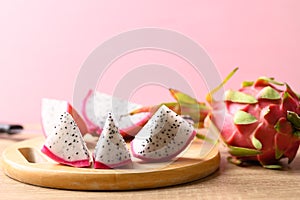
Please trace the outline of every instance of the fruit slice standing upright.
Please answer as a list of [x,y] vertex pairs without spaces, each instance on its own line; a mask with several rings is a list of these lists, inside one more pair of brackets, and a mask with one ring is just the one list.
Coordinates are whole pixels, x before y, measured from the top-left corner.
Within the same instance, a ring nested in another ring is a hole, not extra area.
[[94,168],[99,168],[106,169],[115,168],[130,164],[131,162],[131,158],[130,153],[123,138],[120,134],[117,126],[115,125],[113,117],[111,113],[108,113],[108,117],[107,118],[102,132],[95,148],[94,157]]
[[64,111],[59,118],[59,122],[54,128],[54,132],[49,135],[48,136],[41,150],[43,153],[55,161],[61,164],[77,167],[86,167],[90,166],[90,155],[87,147],[83,139],[80,131],[77,125],[72,116],[68,113]]

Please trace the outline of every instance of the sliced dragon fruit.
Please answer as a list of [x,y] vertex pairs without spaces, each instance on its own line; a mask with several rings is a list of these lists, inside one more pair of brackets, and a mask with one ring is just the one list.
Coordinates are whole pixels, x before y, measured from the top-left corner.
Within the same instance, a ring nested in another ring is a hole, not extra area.
[[41,150],[43,153],[58,163],[76,167],[90,167],[90,155],[87,147],[83,139],[80,131],[77,125],[72,116],[69,113],[65,112],[59,117],[59,123],[53,127],[54,132],[47,137],[45,142]]
[[101,133],[105,123],[106,119],[107,113],[112,112],[116,120],[116,124],[119,128],[119,130],[122,136],[134,136],[150,118],[150,113],[140,113],[132,116],[128,114],[130,111],[141,107],[141,105],[136,104],[111,96],[107,94],[96,92],[90,90],[84,100],[83,105],[82,113],[90,132],[94,132]]
[[192,125],[186,121],[184,119],[164,105],[162,105],[151,118],[135,137],[131,144],[131,148],[133,156],[148,162],[153,162],[166,161],[171,159],[175,157],[185,149],[192,141],[196,134]]
[[99,168],[106,169],[115,168],[130,164],[131,162],[131,158],[130,153],[122,136],[121,136],[117,127],[115,124],[111,113],[109,113],[107,118],[102,132],[97,143],[94,154],[94,168]]
[[54,130],[55,125],[57,125],[60,121],[60,115],[64,112],[70,113],[75,121],[79,128],[81,133],[84,134],[88,132],[88,129],[84,121],[74,108],[66,101],[62,100],[50,99],[44,98],[43,100],[42,98],[41,114],[41,118],[42,122],[43,132],[46,137],[51,134]]

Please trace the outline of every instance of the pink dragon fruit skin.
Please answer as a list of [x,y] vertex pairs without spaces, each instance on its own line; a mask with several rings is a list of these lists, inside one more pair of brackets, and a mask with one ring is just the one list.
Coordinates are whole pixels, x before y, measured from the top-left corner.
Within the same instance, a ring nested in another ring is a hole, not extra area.
[[257,161],[266,168],[281,168],[279,161],[283,158],[288,158],[288,163],[292,162],[297,152],[300,142],[300,106],[298,97],[286,83],[280,83],[271,78],[262,77],[254,82],[244,82],[242,87],[238,91],[228,90],[225,94],[225,115],[210,115],[211,119],[214,124],[220,131],[223,141],[228,145],[230,154],[232,155],[231,160],[238,164],[244,163],[244,161]]

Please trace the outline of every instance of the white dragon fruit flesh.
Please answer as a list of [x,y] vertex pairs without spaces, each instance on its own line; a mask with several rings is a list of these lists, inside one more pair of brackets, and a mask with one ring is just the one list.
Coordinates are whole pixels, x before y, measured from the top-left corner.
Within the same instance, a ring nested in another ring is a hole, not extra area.
[[90,155],[87,147],[83,139],[80,131],[76,123],[73,118],[68,112],[65,112],[60,115],[59,120],[60,120],[58,124],[54,125],[53,132],[49,134],[41,150],[47,156],[57,162],[61,164],[77,167],[90,167]]
[[191,142],[194,138],[196,134],[192,125],[186,121],[180,116],[170,109],[163,104],[155,113],[146,124],[138,133],[135,137],[131,142],[131,148],[133,156],[140,159],[148,162],[152,162],[167,161],[175,157],[183,151]]
[[58,124],[60,121],[60,116],[63,112],[67,112],[70,113],[78,126],[82,134],[88,133],[88,129],[84,121],[81,117],[71,105],[66,101],[62,100],[51,99],[43,98],[41,104],[41,116],[43,132],[46,137],[51,133],[54,132],[54,126]]
[[109,169],[113,168],[117,168],[132,163],[130,153],[123,138],[120,134],[118,128],[115,124],[114,120],[111,113],[108,113],[108,115],[104,126],[94,151],[94,168]]
[[107,115],[110,111],[114,116],[116,120],[116,123],[122,136],[134,136],[142,127],[146,123],[150,117],[148,113],[140,113],[132,116],[128,114],[130,111],[141,107],[141,105],[136,104],[102,93],[90,90],[84,100],[83,104],[82,113],[90,132],[94,132],[101,133],[105,123]]

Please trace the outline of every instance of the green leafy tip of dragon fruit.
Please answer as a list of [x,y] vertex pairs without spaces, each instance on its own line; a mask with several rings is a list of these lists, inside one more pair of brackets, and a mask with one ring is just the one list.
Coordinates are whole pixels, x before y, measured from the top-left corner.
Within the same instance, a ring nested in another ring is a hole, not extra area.
[[[154,112],[163,104],[179,114],[190,116],[195,123],[194,126],[198,129],[204,127],[204,120],[209,121],[209,124],[215,127],[219,132],[231,155],[228,160],[233,163],[239,165],[254,161],[259,163],[264,167],[270,169],[281,169],[280,159],[288,158],[288,163],[291,163],[295,157],[300,143],[300,112],[299,97],[291,88],[287,83],[282,83],[277,81],[273,78],[261,77],[254,81],[246,81],[242,83],[242,87],[237,90],[226,90],[224,100],[220,101],[216,101],[213,97],[214,93],[221,89],[239,68],[235,68],[224,80],[220,85],[207,94],[206,98],[207,104],[199,101],[180,91],[173,89],[168,90],[176,101],[164,103],[157,105],[145,107],[133,111],[129,114],[135,114],[141,112]],[[225,104],[225,112],[213,112],[221,108],[218,104]],[[201,139],[207,139],[202,134],[198,133],[197,137]]]

